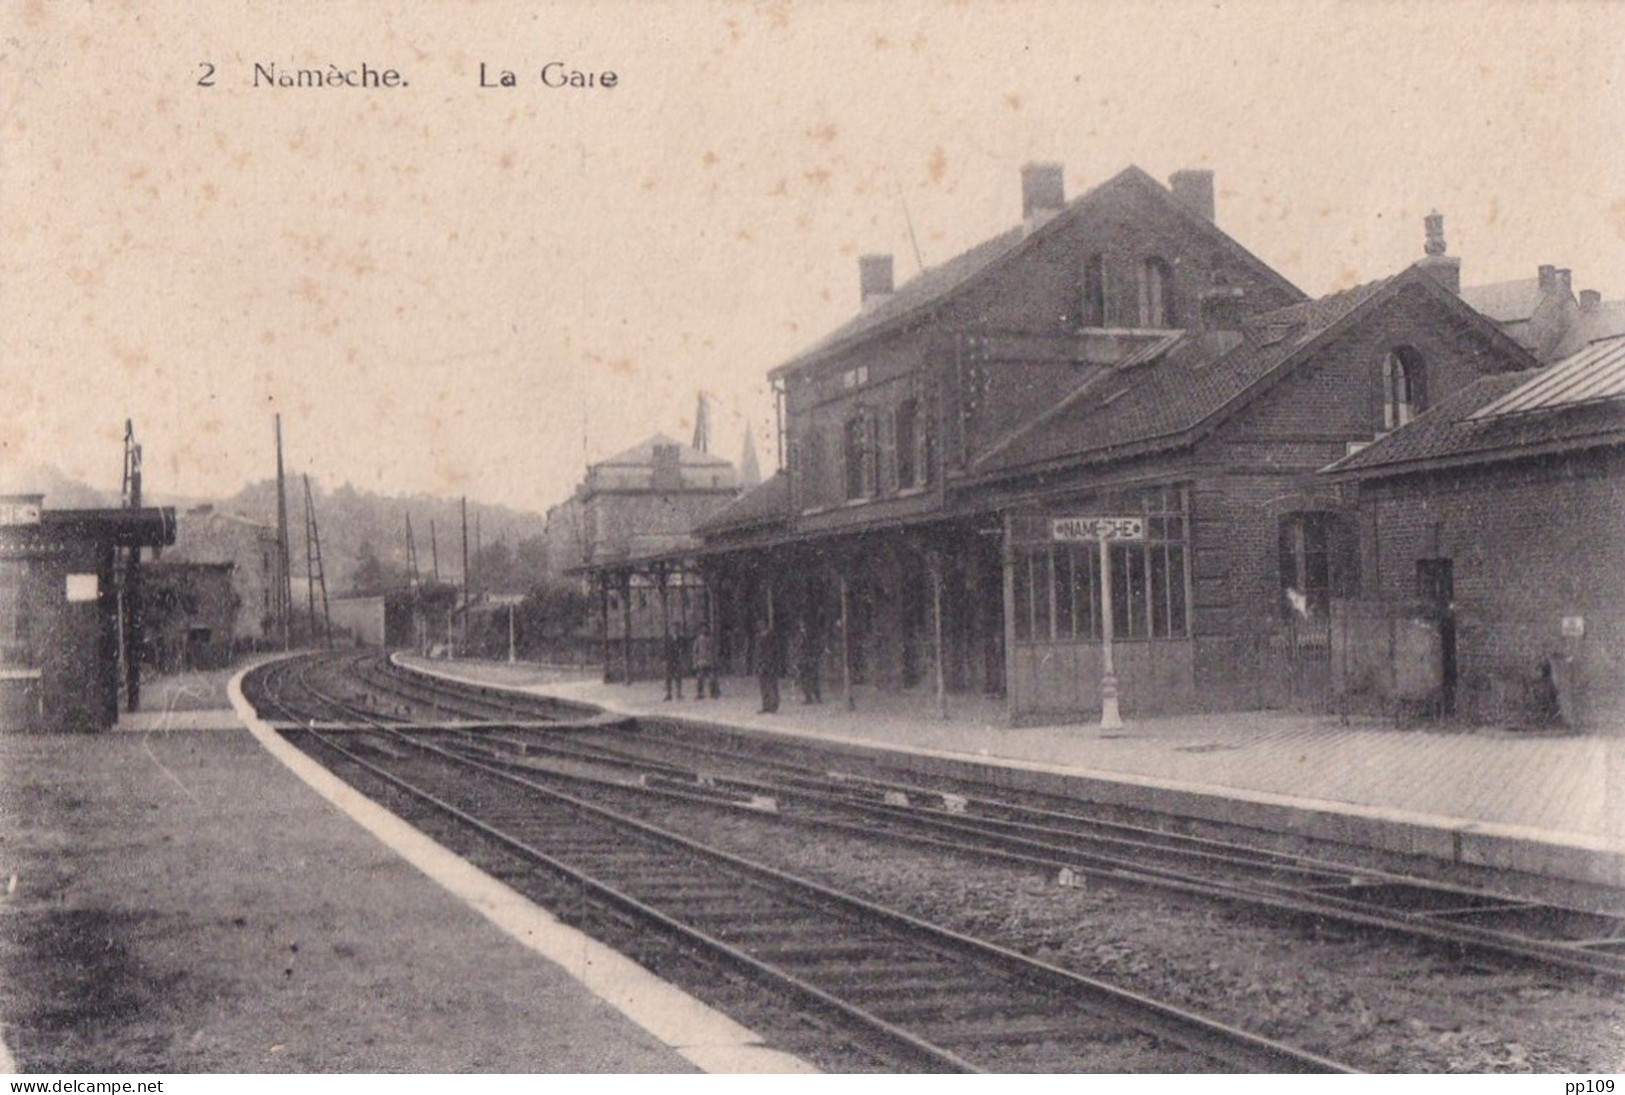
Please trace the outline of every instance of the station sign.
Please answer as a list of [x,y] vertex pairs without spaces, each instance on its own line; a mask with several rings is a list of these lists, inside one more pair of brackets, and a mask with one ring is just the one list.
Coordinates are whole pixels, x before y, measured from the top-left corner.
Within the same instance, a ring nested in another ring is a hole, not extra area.
[[1142,541],[1145,537],[1145,522],[1143,517],[1069,516],[1051,518],[1051,540],[1056,541],[1072,542],[1081,541]]
[[35,500],[0,499],[0,526],[26,526],[39,525],[41,521],[41,504]]

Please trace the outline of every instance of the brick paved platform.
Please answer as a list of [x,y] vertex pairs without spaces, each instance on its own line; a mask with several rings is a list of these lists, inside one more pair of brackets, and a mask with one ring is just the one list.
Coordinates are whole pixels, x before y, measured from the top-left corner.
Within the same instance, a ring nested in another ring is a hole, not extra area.
[[402,662],[429,671],[559,696],[635,716],[695,719],[749,731],[814,737],[852,748],[903,751],[943,770],[960,765],[998,768],[1005,779],[1188,816],[1580,882],[1625,886],[1625,732],[1611,730],[1580,735],[1487,728],[1399,727],[1385,721],[1264,712],[1131,720],[1123,731],[1107,732],[1088,724],[1011,728],[1004,724],[1002,703],[955,696],[945,719],[933,698],[856,690],[854,711],[836,700],[817,706],[800,706],[788,681],[779,713],[759,714],[754,680],[725,680],[722,700],[694,700],[691,680],[684,700],[665,701],[660,681],[613,684],[534,666],[471,662],[450,664],[403,657]]

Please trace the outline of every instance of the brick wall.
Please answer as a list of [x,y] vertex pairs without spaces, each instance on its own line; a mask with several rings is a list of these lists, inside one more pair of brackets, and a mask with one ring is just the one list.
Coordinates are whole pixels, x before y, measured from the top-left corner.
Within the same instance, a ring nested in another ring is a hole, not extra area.
[[1243,289],[1242,311],[1256,311],[1291,304],[1295,298],[1281,284],[1240,259],[1231,247],[1197,227],[1166,202],[1127,185],[1102,194],[1098,200],[1050,232],[1007,267],[1008,275],[990,281],[959,300],[945,319],[956,326],[979,325],[994,329],[1061,332],[1078,329],[1086,318],[1079,311],[1085,263],[1097,251],[1105,257],[1107,311],[1105,327],[1139,327],[1139,270],[1147,258],[1160,257],[1174,270],[1175,323],[1194,327],[1200,319],[1200,293],[1213,287],[1217,274],[1231,287]]
[[1334,447],[1319,450],[1311,459],[1330,453],[1332,458],[1341,455],[1344,440],[1371,440],[1382,428],[1383,384],[1382,368],[1385,355],[1396,346],[1410,346],[1422,356],[1428,406],[1489,373],[1528,367],[1533,361],[1506,351],[1465,326],[1461,318],[1421,289],[1410,289],[1363,317],[1361,322],[1321,346],[1311,358],[1280,383],[1270,399],[1253,404],[1227,427],[1227,437],[1237,443],[1265,441],[1301,445],[1332,443]]
[[[878,415],[883,437],[893,407],[912,392],[911,377],[939,388],[950,410],[939,440],[939,454],[957,467],[964,452],[974,452],[1029,420],[1087,375],[1084,367],[1053,362],[1002,360],[988,363],[993,379],[980,397],[982,406],[968,432],[961,434],[955,334],[1018,332],[1050,337],[1075,336],[1085,318],[1080,312],[1085,263],[1097,251],[1105,256],[1107,272],[1107,326],[1139,326],[1139,269],[1152,256],[1165,260],[1174,273],[1173,293],[1177,323],[1195,325],[1200,316],[1200,296],[1219,280],[1242,291],[1242,312],[1260,311],[1294,302],[1292,293],[1165,203],[1130,185],[1110,191],[1088,209],[1074,214],[1006,261],[998,272],[937,310],[927,326],[864,342],[852,351],[797,371],[788,378],[787,437],[796,452],[793,497],[797,511],[839,505],[846,501],[841,428],[860,403]],[[840,377],[859,366],[867,370],[867,381],[859,390],[843,391]]]
[[[1363,502],[1376,529],[1363,564],[1369,592],[1395,602],[1416,598],[1418,559],[1451,559],[1454,583],[1459,681],[1458,708],[1470,718],[1515,721],[1526,718],[1541,661],[1553,657],[1565,659],[1582,721],[1593,722],[1618,716],[1625,703],[1625,546],[1625,457],[1615,451],[1486,466],[1472,471],[1415,477],[1365,488]],[[1564,617],[1584,619],[1584,637],[1563,636]]]

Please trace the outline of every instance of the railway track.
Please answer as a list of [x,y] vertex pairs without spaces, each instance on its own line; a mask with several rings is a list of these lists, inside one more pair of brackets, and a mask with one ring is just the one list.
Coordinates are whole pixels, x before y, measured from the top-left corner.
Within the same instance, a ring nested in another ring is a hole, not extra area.
[[[620,738],[610,741],[552,736],[499,734],[474,745],[500,764],[503,750],[618,768],[649,789],[716,797],[718,790],[797,806],[801,820],[858,826],[867,831],[1060,871],[1250,905],[1286,917],[1313,918],[1420,939],[1447,948],[1538,963],[1581,974],[1625,978],[1625,915],[1517,897],[1302,855],[1274,852],[1095,816],[1070,805],[1064,809],[1011,800],[981,788],[959,785],[953,790],[758,757],[743,761],[737,754],[688,742]],[[504,697],[484,691],[480,699],[503,710]],[[390,665],[395,678],[408,673]]]
[[[593,900],[743,976],[759,981],[839,1026],[893,1067],[959,1071],[1343,1071],[1337,1062],[929,924],[715,849],[517,772],[378,721],[312,682],[314,662],[293,662],[252,686],[268,714],[289,724],[286,734],[364,790],[390,799],[392,808],[457,847],[472,835],[505,856],[590,893]],[[349,732],[309,728],[312,714],[350,718]]]
[[[1317,919],[1414,938],[1458,951],[1538,963],[1581,974],[1625,978],[1625,915],[1514,897],[1306,856],[1276,852],[1096,816],[1070,803],[1064,808],[1019,801],[972,786],[939,787],[760,757],[647,735],[560,735],[493,723],[479,738],[465,738],[461,746],[489,763],[510,765],[540,778],[535,761],[546,757],[597,773],[611,782],[634,782],[647,793],[728,803],[771,798],[789,824],[810,824],[895,838],[1060,872],[1247,905],[1284,917]],[[375,655],[366,662],[367,682],[376,690],[398,685],[418,698],[438,690],[488,719],[535,717],[547,709],[540,698],[458,686],[408,672]]]
[[524,766],[541,757],[594,767],[613,782],[633,781],[650,793],[722,801],[771,798],[786,819],[894,838],[1040,868],[1257,907],[1282,916],[1318,919],[1420,939],[1441,946],[1537,963],[1583,974],[1625,978],[1625,916],[1506,896],[1344,864],[1099,819],[1070,812],[895,781],[774,764],[768,779],[745,774],[755,762],[706,754],[703,763],[683,765],[622,746],[570,739],[559,741],[500,734],[462,744],[493,762]]

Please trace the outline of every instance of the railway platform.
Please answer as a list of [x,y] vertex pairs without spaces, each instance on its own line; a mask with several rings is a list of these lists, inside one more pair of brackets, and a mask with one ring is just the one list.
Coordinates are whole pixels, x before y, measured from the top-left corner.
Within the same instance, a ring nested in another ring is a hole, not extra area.
[[1082,795],[1103,802],[1537,877],[1611,887],[1625,886],[1625,727],[1567,733],[1395,724],[1390,721],[1270,711],[1127,720],[1123,730],[1106,731],[1087,723],[1012,728],[1005,722],[1002,703],[978,697],[952,697],[945,717],[934,698],[856,689],[851,710],[836,696],[819,705],[799,705],[789,681],[778,713],[761,713],[754,679],[724,680],[722,699],[695,699],[690,683],[683,700],[665,700],[662,681],[611,683],[525,663],[440,662],[398,655],[402,664],[464,680],[552,695],[635,717],[698,721],[752,733],[814,738],[856,751],[882,750],[909,757],[911,766],[947,775],[966,770],[1015,786]]
[[0,1068],[6,1071],[202,1073],[640,1073],[806,1071],[804,1063],[764,1046],[752,1032],[569,928],[353,792],[278,755],[289,746],[220,694],[172,703],[157,682],[148,709],[105,734],[0,734],[0,983]]

